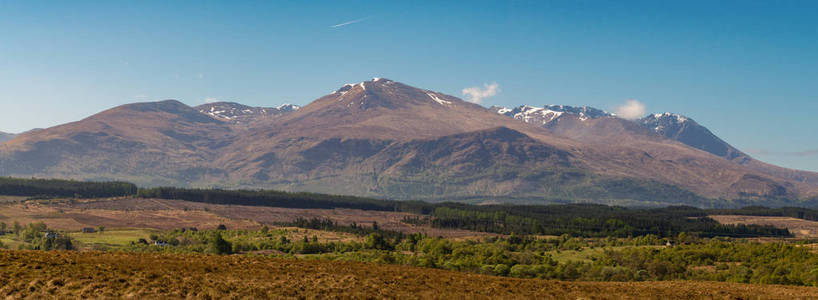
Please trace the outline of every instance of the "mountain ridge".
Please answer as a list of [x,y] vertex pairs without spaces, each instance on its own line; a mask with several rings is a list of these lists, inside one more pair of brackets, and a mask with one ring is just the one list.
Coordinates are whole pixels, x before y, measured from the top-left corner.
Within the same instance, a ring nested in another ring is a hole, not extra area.
[[[759,161],[739,150],[717,136],[691,118],[680,114],[667,112],[650,114],[635,121],[635,122],[665,138],[676,141],[734,162],[738,164],[770,176],[780,177],[813,185],[818,184],[818,173],[781,167]],[[537,115],[552,110],[560,113],[560,115],[543,123],[543,126],[566,135],[578,138],[578,134],[566,134],[564,129],[560,129],[557,125],[562,114],[568,116],[572,114],[579,115],[578,119],[588,120],[579,114],[579,109],[598,112],[590,115],[590,119],[608,118],[615,118],[617,115],[587,106],[579,107],[574,107],[562,105],[546,105],[541,108],[528,105],[522,105],[512,109],[493,105],[490,109],[498,113],[529,123],[536,123]],[[619,122],[627,124],[624,119],[618,119]],[[633,128],[630,130],[636,132],[641,130]],[[602,139],[598,135],[595,139]]]
[[[377,79],[345,85],[299,109],[255,108],[235,103],[213,103],[190,107],[174,100],[123,105],[99,113],[79,121],[21,135],[11,141],[0,144],[0,175],[64,177],[78,179],[117,179],[133,181],[148,186],[167,185],[234,188],[275,188],[284,190],[335,193],[397,199],[482,201],[565,202],[594,202],[606,204],[728,206],[740,203],[784,205],[796,203],[816,190],[812,173],[779,168],[759,163],[736,162],[684,143],[683,134],[672,134],[589,107],[546,106],[541,109],[521,108],[517,113],[530,112],[520,120],[446,94],[418,88],[387,79]],[[673,132],[685,132],[693,127],[683,127]],[[662,129],[674,129],[666,123]]]

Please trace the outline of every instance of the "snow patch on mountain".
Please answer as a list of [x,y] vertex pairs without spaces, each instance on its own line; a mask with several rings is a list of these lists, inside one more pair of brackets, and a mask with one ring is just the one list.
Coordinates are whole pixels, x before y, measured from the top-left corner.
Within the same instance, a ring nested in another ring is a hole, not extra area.
[[438,97],[433,93],[429,92],[425,93],[433,100],[438,103],[442,105],[449,105],[453,102],[444,100]]
[[556,120],[565,115],[573,115],[577,116],[579,120],[584,121],[591,119],[605,117],[612,117],[614,115],[605,111],[586,106],[578,107],[563,105],[546,105],[542,107],[538,107],[526,105],[523,105],[518,107],[512,108],[493,106],[489,108],[499,114],[505,115],[525,122],[546,125]]
[[[301,108],[299,105],[289,104],[290,103],[286,103],[281,105],[275,108],[277,109],[281,112],[292,112],[297,110]],[[266,111],[267,110],[263,109],[262,113],[266,113]]]
[[361,88],[365,92],[367,83],[378,83],[384,85],[389,85],[395,82],[385,78],[373,77],[371,81],[364,81],[357,83],[349,83],[345,84],[340,88],[332,92],[331,94],[339,94],[342,96],[357,86]]
[[231,102],[217,102],[206,104],[196,107],[198,111],[211,117],[220,120],[239,124],[244,123],[248,123],[263,118],[280,115],[298,110],[300,106],[292,104],[283,104],[276,107],[253,107]]
[[647,116],[641,120],[642,125],[653,130],[658,133],[663,134],[669,128],[674,128],[692,120],[687,117],[682,115],[668,112],[663,113],[652,114]]

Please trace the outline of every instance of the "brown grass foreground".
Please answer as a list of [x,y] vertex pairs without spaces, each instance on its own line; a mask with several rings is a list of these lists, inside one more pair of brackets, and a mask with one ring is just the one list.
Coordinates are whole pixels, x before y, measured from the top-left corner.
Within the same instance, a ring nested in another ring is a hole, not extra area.
[[568,282],[516,279],[393,265],[267,258],[263,257],[79,252],[0,251],[0,297],[13,298],[232,298],[442,298],[446,299],[499,298],[642,299],[689,299],[693,298],[724,299],[799,299],[818,298],[818,289],[805,287],[768,286],[707,282],[654,282],[624,283]]

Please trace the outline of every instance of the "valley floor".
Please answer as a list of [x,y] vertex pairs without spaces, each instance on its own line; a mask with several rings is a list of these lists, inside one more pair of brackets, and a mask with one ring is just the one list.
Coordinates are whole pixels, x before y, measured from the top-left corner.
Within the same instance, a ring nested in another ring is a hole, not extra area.
[[23,224],[43,222],[49,227],[61,230],[76,231],[86,227],[104,226],[108,228],[141,228],[161,230],[195,227],[202,229],[214,229],[221,223],[232,229],[258,229],[264,224],[273,224],[294,221],[299,218],[309,219],[318,217],[332,220],[341,225],[348,225],[354,223],[369,225],[376,221],[383,229],[408,233],[418,232],[433,236],[462,239],[497,236],[496,234],[465,230],[411,225],[401,221],[406,216],[415,216],[408,213],[358,210],[359,209],[305,209],[255,206],[210,204],[176,200],[134,198],[130,197],[106,199],[55,199],[40,201],[26,201],[24,197],[12,197],[0,196],[0,221],[10,225],[16,222]]
[[0,250],[0,297],[12,298],[200,298],[205,299],[222,298],[401,298],[444,299],[461,298],[616,299],[818,299],[818,288],[686,281],[616,283],[612,282],[569,282],[507,278],[404,266],[332,261],[304,260],[232,255],[228,256],[97,252],[31,251],[16,251]]

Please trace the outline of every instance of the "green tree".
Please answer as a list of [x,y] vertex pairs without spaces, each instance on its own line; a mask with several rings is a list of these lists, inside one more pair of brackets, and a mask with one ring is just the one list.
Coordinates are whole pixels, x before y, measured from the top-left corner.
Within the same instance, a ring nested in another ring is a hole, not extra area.
[[13,228],[13,230],[14,234],[19,236],[21,229],[22,231],[22,227],[21,225],[18,221],[14,221]]
[[372,233],[368,235],[365,241],[365,246],[369,249],[388,250],[392,248],[390,244],[385,240],[382,234],[375,232],[377,233]]
[[209,249],[211,253],[220,254],[228,254],[232,253],[232,247],[231,243],[223,239],[222,235],[217,232],[213,232],[210,237],[208,243]]

